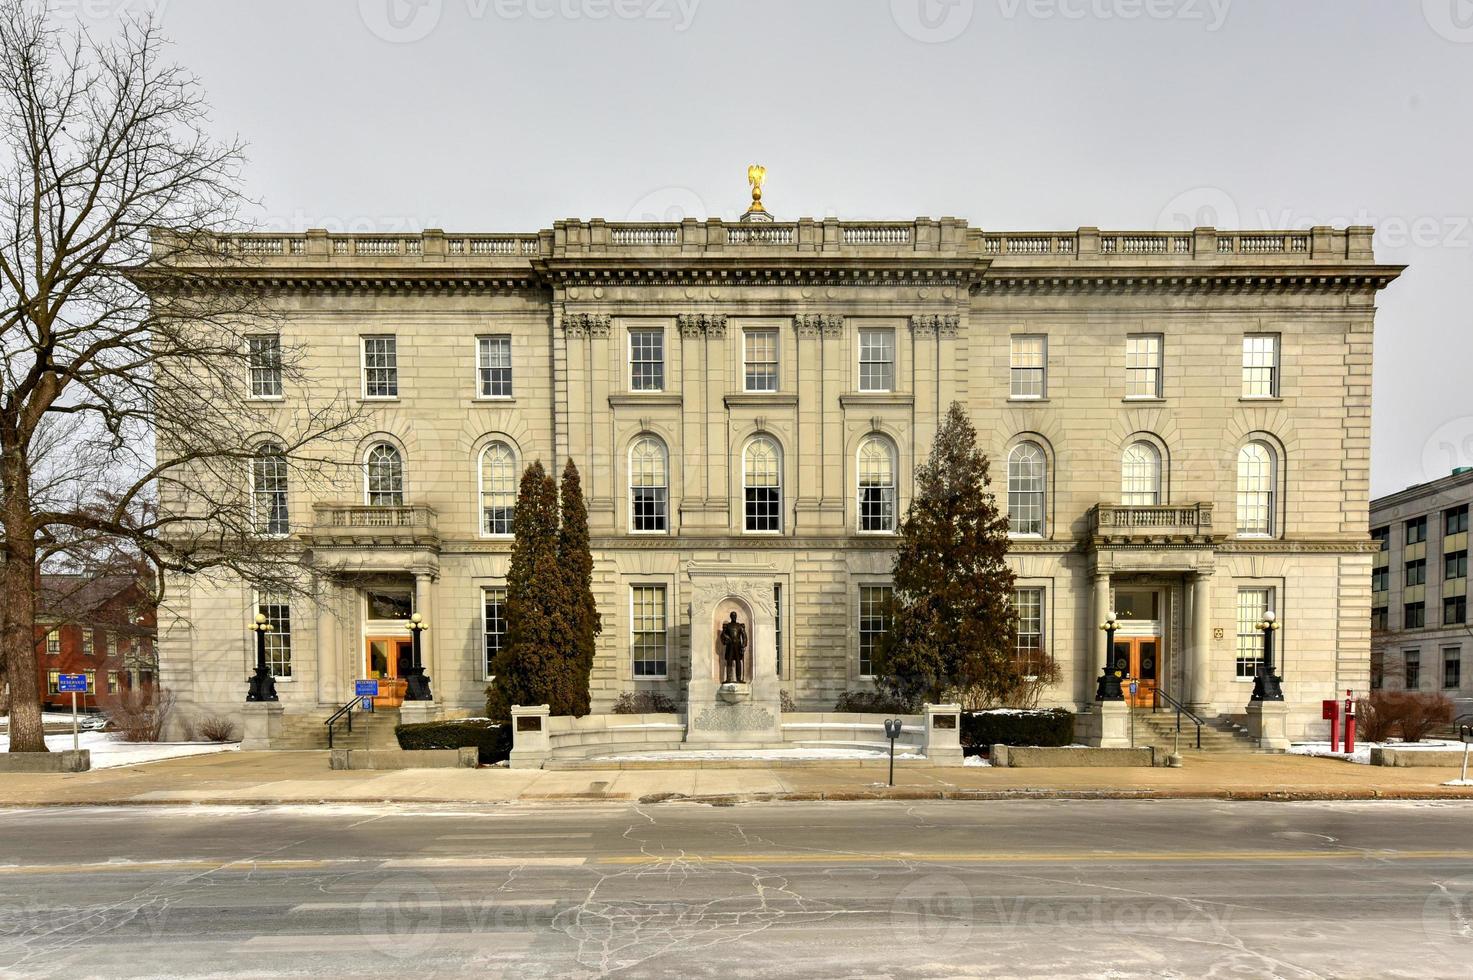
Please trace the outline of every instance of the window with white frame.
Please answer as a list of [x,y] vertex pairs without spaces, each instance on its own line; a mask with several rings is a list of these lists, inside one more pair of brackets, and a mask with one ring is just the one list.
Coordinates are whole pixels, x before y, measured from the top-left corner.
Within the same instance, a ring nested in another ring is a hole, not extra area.
[[483,645],[485,676],[489,681],[494,675],[494,665],[496,658],[505,646],[507,637],[506,594],[506,587],[488,587],[482,589],[483,633]]
[[1237,618],[1236,679],[1241,680],[1253,680],[1262,668],[1263,660],[1263,634],[1259,626],[1266,612],[1273,608],[1274,592],[1272,588],[1239,588],[1237,596]]
[[632,661],[634,678],[664,678],[668,672],[666,589],[665,585],[635,585],[631,589]]
[[482,398],[511,398],[513,394],[512,381],[511,336],[507,335],[489,335],[477,337],[478,396]]
[[1404,654],[1404,689],[1410,691],[1420,690],[1420,650],[1406,650]]
[[1143,334],[1126,337],[1126,398],[1161,398],[1162,336],[1157,334]]
[[362,337],[363,348],[364,398],[395,398],[399,395],[397,370],[397,356],[396,335],[377,335]]
[[59,630],[49,630],[45,636],[46,653],[51,656],[56,656],[60,654],[61,650],[61,634]]
[[776,442],[768,437],[756,437],[749,442],[743,455],[744,505],[744,529],[749,532],[780,532],[782,528],[782,503],[781,452]]
[[1271,536],[1274,532],[1276,477],[1276,463],[1274,451],[1263,442],[1254,441],[1244,445],[1239,451],[1237,475],[1237,533],[1241,536]]
[[893,587],[888,585],[861,585],[858,594],[858,675],[864,677],[875,676],[875,655],[882,639],[890,626],[893,603]]
[[516,454],[506,442],[493,441],[482,451],[480,471],[481,505],[482,518],[481,525],[483,536],[508,536],[512,534],[517,496]]
[[895,390],[895,333],[893,329],[870,328],[859,330],[859,387],[862,392],[887,392]]
[[1277,397],[1279,392],[1279,336],[1270,334],[1249,334],[1243,339],[1242,394],[1244,398],[1268,398]]
[[1128,506],[1155,506],[1161,502],[1161,458],[1158,449],[1150,442],[1136,441],[1127,446],[1122,454],[1122,481],[1121,504]]
[[280,335],[274,334],[251,334],[247,337],[249,385],[251,398],[279,398],[283,395]]
[[653,436],[645,435],[637,439],[629,449],[629,466],[631,531],[638,533],[663,533],[668,531],[668,456],[662,441]]
[[90,657],[95,655],[95,643],[93,631],[91,629],[83,628],[82,633],[82,655]]
[[402,456],[395,447],[386,443],[379,443],[370,448],[366,456],[365,471],[366,503],[371,506],[399,507],[404,505],[404,470]]
[[1044,656],[1044,589],[1035,587],[1027,587],[1014,590],[1014,607],[1017,617],[1017,631],[1015,645],[1015,658],[1018,666],[1029,676],[1037,676],[1042,668]]
[[641,328],[629,330],[630,358],[630,386],[632,391],[662,391],[664,387],[665,356],[664,351],[664,333],[662,329]]
[[891,532],[895,530],[896,508],[895,454],[888,439],[878,435],[871,435],[862,440],[857,459],[859,531],[864,532]]
[[258,613],[263,616],[272,629],[265,634],[266,664],[275,678],[290,678],[292,674],[291,647],[291,616],[288,596],[269,594],[260,595],[258,602]]
[[1011,338],[1010,357],[1010,396],[1015,399],[1040,399],[1046,396],[1047,339],[1045,335],[1016,335]]
[[1034,442],[1023,442],[1013,448],[1008,457],[1008,511],[1011,535],[1042,536],[1045,520],[1045,493],[1047,470],[1046,457],[1041,447]]
[[779,352],[779,337],[776,329],[748,329],[744,333],[744,378],[745,390],[749,392],[770,392],[778,390]]
[[272,536],[287,535],[290,531],[289,520],[287,462],[283,447],[276,442],[266,441],[257,445],[252,463],[252,504],[255,523],[259,533]]

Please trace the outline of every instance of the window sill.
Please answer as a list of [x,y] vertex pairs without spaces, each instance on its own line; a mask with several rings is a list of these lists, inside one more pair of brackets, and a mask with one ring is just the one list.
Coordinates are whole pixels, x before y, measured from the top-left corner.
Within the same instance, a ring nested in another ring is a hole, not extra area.
[[265,403],[279,403],[285,401],[284,396],[263,396],[249,395],[246,400],[250,402]]
[[360,404],[389,403],[396,403],[400,401],[400,396],[361,396],[359,400]]
[[651,391],[647,392],[634,391],[610,395],[608,399],[610,407],[633,406],[672,406],[679,407],[682,403],[682,395],[678,393],[669,393],[661,391]]
[[1284,401],[1283,397],[1278,395],[1272,396],[1239,396],[1239,403],[1251,403],[1266,402],[1270,403]]
[[516,402],[516,396],[476,396],[470,400],[470,404],[497,404],[514,405]]
[[1013,403],[1046,403],[1051,400],[1047,397],[1015,396],[1009,396],[1007,401]]
[[1166,401],[1166,398],[1159,396],[1126,396],[1121,401],[1125,403],[1162,403]]
[[839,400],[842,407],[913,407],[915,398],[912,394],[901,393],[893,392],[853,392],[841,395]]
[[738,407],[769,406],[789,406],[798,404],[798,395],[793,393],[773,392],[729,392],[723,399],[727,408]]

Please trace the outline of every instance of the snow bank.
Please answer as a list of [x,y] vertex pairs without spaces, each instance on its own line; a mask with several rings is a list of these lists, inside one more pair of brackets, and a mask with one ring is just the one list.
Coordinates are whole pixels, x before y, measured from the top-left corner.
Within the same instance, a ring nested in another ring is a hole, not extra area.
[[1445,751],[1451,749],[1462,750],[1462,741],[1430,740],[1414,743],[1407,743],[1393,740],[1384,742],[1363,742],[1357,741],[1354,753],[1337,752],[1331,751],[1331,744],[1327,741],[1295,743],[1288,749],[1288,754],[1340,759],[1358,764],[1369,765],[1372,748],[1393,748],[1399,751]]
[[[117,739],[113,733],[83,731],[78,738],[80,748],[90,750],[93,769],[113,768],[191,756],[238,750],[238,743],[193,742],[189,743],[129,743]],[[68,733],[46,736],[46,745],[53,751],[71,750],[74,738]],[[9,751],[9,736],[0,734],[0,752]]]

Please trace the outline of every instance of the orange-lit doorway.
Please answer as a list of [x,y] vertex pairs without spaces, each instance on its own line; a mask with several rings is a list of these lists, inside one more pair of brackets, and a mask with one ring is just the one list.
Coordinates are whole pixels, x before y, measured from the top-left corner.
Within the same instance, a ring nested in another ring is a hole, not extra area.
[[365,640],[365,678],[379,680],[379,696],[374,699],[375,707],[398,707],[403,703],[407,682],[400,677],[412,666],[412,641],[406,637],[369,636]]

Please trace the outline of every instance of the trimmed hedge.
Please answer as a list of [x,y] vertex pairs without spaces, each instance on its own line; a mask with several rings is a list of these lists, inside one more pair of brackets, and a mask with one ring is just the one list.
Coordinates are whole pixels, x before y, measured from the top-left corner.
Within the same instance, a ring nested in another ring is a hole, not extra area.
[[677,713],[676,703],[668,696],[656,691],[640,691],[638,692],[624,692],[617,698],[612,710],[612,714],[662,714]]
[[483,766],[508,759],[512,745],[511,728],[498,723],[484,720],[464,720],[431,722],[396,726],[395,732],[401,749],[412,750],[455,749],[472,746],[478,749],[478,760]]
[[835,705],[834,711],[841,713],[873,713],[896,714],[914,714],[913,706],[907,704],[900,699],[879,691],[850,691],[841,694]]
[[1074,743],[1074,714],[1066,709],[1056,709],[1009,712],[963,712],[961,739],[964,746],[985,747],[997,744],[1015,746],[1059,747]]

